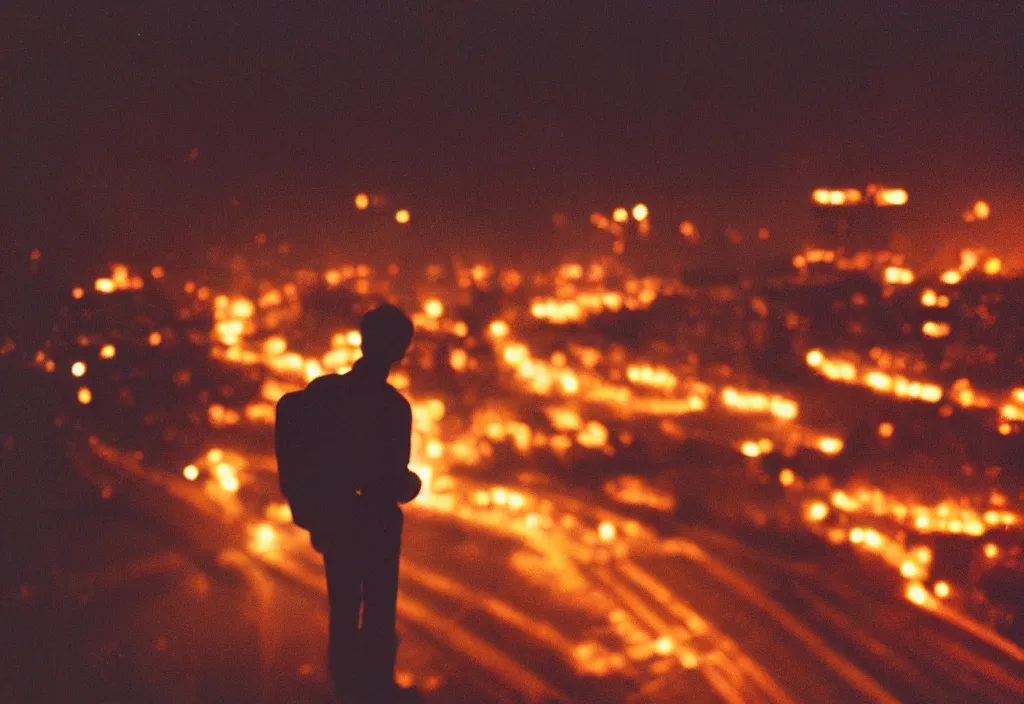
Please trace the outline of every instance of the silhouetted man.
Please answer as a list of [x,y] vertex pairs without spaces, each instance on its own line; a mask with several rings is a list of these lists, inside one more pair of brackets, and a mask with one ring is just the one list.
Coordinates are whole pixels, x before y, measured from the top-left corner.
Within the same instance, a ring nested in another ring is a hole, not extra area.
[[403,515],[398,504],[413,500],[421,488],[420,477],[408,470],[412,420],[409,402],[386,381],[391,366],[402,359],[413,337],[413,323],[400,309],[387,304],[366,314],[360,323],[363,357],[344,375],[329,374],[312,381],[304,391],[286,395],[278,405],[276,437],[282,488],[292,507],[295,522],[310,530],[313,547],[324,555],[330,610],[328,661],[337,692],[345,701],[376,702],[418,701],[414,691],[399,688],[393,680],[398,641],[395,632],[400,549]]

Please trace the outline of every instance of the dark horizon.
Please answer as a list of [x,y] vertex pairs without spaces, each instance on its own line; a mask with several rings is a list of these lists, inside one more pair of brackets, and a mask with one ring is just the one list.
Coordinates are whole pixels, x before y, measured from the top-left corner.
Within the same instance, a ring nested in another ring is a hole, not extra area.
[[[534,3],[512,9],[458,1],[433,11],[404,6],[226,9],[148,1],[129,7],[79,9],[61,4],[4,10],[7,155],[10,167],[4,187],[8,224],[5,238],[19,260],[31,246],[54,250],[57,257],[95,266],[108,257],[160,256],[204,243],[235,247],[262,230],[315,251],[338,232],[330,248],[364,254],[380,229],[389,243],[418,255],[459,250],[525,251],[551,240],[553,213],[563,211],[583,230],[588,213],[642,200],[650,205],[656,234],[671,240],[680,219],[691,219],[713,234],[730,225],[749,232],[768,226],[779,248],[795,247],[813,226],[806,197],[814,185],[881,182],[904,186],[912,195],[905,228],[922,256],[963,228],[957,213],[978,197],[991,202],[994,212],[982,239],[1005,246],[1018,238],[1024,209],[1023,131],[1024,5],[992,2],[983,8],[938,2],[924,11],[909,3],[849,2],[837,13],[832,2],[745,10],[656,4],[647,11],[608,5],[585,16],[566,4]],[[354,211],[351,196],[364,190],[384,192],[414,215],[406,230]]]

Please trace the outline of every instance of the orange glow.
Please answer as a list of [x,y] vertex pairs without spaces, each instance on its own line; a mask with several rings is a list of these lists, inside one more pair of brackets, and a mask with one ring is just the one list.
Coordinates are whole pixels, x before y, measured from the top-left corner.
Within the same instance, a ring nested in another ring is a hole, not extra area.
[[252,532],[251,549],[257,553],[262,553],[274,549],[277,545],[278,539],[277,532],[271,524],[267,523],[260,523],[254,527]]
[[906,204],[909,199],[907,191],[901,188],[878,188],[875,192],[874,199],[875,205],[880,207],[893,206],[902,206]]
[[918,582],[912,582],[907,585],[905,592],[905,596],[910,602],[920,606],[929,602],[929,594],[923,585]]
[[819,500],[809,504],[806,510],[807,519],[813,522],[819,522],[825,519],[829,513],[829,507],[823,502]]
[[939,581],[934,584],[933,589],[936,596],[943,599],[949,597],[951,590],[949,583],[944,581]]
[[1012,403],[1006,403],[1001,406],[999,410],[1001,417],[1007,420],[1016,421],[1024,421],[1024,409],[1022,409]]
[[957,271],[953,270],[949,270],[940,275],[940,280],[947,285],[954,285],[959,284],[962,278],[961,274]]
[[[699,639],[699,618],[683,614],[684,603],[635,570],[628,555],[701,554],[679,537],[661,538],[647,517],[629,506],[673,513],[685,487],[660,471],[628,476],[632,453],[625,447],[648,442],[669,447],[697,434],[731,450],[738,472],[761,484],[753,501],[738,496],[733,507],[748,510],[755,521],[795,518],[800,528],[837,546],[847,544],[925,591],[908,590],[906,598],[928,606],[941,603],[927,549],[919,541],[950,534],[979,537],[972,556],[987,569],[1013,546],[1004,528],[1022,520],[1015,489],[998,504],[989,487],[999,484],[998,467],[972,466],[971,485],[988,486],[968,496],[952,481],[937,498],[909,491],[877,469],[848,479],[824,455],[842,454],[848,431],[852,447],[861,430],[827,412],[831,382],[859,386],[877,395],[875,450],[907,430],[898,401],[936,402],[936,413],[969,405],[985,416],[984,426],[1018,438],[1024,413],[1024,388],[951,386],[944,371],[934,361],[937,344],[921,345],[921,334],[909,326],[904,341],[826,340],[816,328],[820,315],[721,285],[706,292],[713,303],[784,324],[795,347],[822,382],[809,391],[772,385],[743,366],[718,360],[698,345],[634,345],[601,337],[610,313],[637,310],[692,291],[671,273],[640,275],[605,250],[543,268],[503,269],[494,261],[454,258],[427,268],[422,279],[398,286],[378,268],[335,262],[267,275],[244,271],[240,256],[234,280],[210,272],[203,301],[172,291],[183,332],[162,341],[208,347],[217,365],[233,364],[246,386],[224,380],[216,385],[181,361],[165,369],[177,385],[190,387],[224,448],[205,448],[166,485],[186,497],[216,502],[248,529],[249,552],[274,552],[304,566],[307,544],[299,539],[274,484],[272,455],[248,447],[249,433],[268,434],[277,400],[315,375],[348,371],[359,356],[360,334],[349,328],[356,312],[381,299],[410,306],[420,334],[403,366],[388,377],[412,405],[411,465],[424,479],[425,490],[410,508],[524,541],[526,549],[512,550],[509,563],[522,578],[550,568],[559,584],[576,581],[581,589],[566,596],[593,595],[626,645],[600,635],[602,647],[578,647],[579,632],[551,633],[565,653],[586,652],[586,667],[603,672],[638,664],[698,667],[725,641]],[[855,270],[904,314],[897,326],[947,317],[942,309],[958,294],[930,279],[927,289],[893,290],[914,280],[901,255],[886,251],[862,253],[820,248],[803,249],[796,262],[807,276],[791,271],[783,285],[798,286],[813,275],[827,281]],[[83,343],[60,353],[60,365],[90,364],[88,384],[104,364],[93,356],[104,342],[130,345],[119,354],[126,359],[144,339],[127,326],[105,332],[90,330]],[[305,325],[308,291],[345,288],[364,296],[344,317],[348,324]],[[569,472],[612,459],[615,475],[600,479],[604,500],[596,503],[548,476],[551,466]],[[836,317],[858,318],[878,297],[848,291],[836,302]],[[602,222],[625,241],[632,226],[628,208],[616,208]],[[101,391],[99,410],[129,383],[130,364]],[[663,623],[653,623],[618,597],[631,594]],[[963,261],[981,274],[989,253],[979,248]],[[851,196],[840,189],[841,202],[871,205],[876,192]],[[366,207],[385,217],[395,211],[369,195]],[[949,581],[953,608],[969,584]],[[114,288],[133,279],[127,269],[113,269]],[[522,623],[543,636],[545,623],[532,614]],[[598,324],[557,328],[560,322],[600,317]],[[172,334],[170,324],[151,320],[145,335],[155,328]],[[688,220],[678,227],[685,238],[697,234]],[[485,290],[490,303],[478,309],[476,292]],[[450,589],[469,589],[453,574]],[[689,421],[681,416],[703,412],[706,418]],[[496,469],[506,484],[494,487]],[[213,325],[195,329],[209,315]]]
[[235,468],[226,462],[219,462],[213,470],[219,484],[223,490],[229,493],[236,493],[240,487],[240,483]]
[[950,325],[945,322],[927,321],[922,326],[922,333],[928,337],[937,338],[941,338],[949,335],[950,331]]
[[272,502],[267,505],[264,511],[264,516],[269,519],[278,523],[287,524],[293,522],[293,516],[290,508],[288,504],[283,502]]
[[80,377],[84,375],[87,371],[87,367],[85,363],[80,361],[74,362],[71,367],[71,372],[74,377]]
[[658,654],[666,656],[671,654],[675,649],[675,641],[669,636],[663,636],[654,642],[654,649]]
[[74,287],[72,290],[72,297],[77,300],[84,298],[84,289],[81,287]]
[[607,443],[608,437],[608,432],[606,427],[598,421],[589,421],[584,426],[576,435],[577,442],[584,447],[594,449],[602,447]]
[[912,271],[903,267],[889,266],[884,271],[884,281],[889,284],[906,285],[913,283],[914,279],[914,275]]
[[509,333],[509,324],[503,320],[494,320],[489,325],[488,330],[493,337],[497,339],[504,339]]
[[909,579],[916,579],[921,577],[921,568],[914,560],[907,559],[902,562],[900,566],[900,572],[903,577]]
[[453,370],[463,372],[466,368],[468,363],[468,355],[465,349],[455,348],[449,353],[449,363]]
[[89,387],[83,386],[78,389],[77,396],[77,400],[83,405],[87,405],[91,403],[93,396],[91,391]]
[[435,320],[441,318],[444,313],[444,306],[440,300],[436,299],[428,299],[424,304],[423,309],[427,316]]
[[983,271],[987,276],[996,276],[1002,271],[1002,263],[1000,259],[995,257],[990,257],[984,262]]
[[948,296],[942,295],[938,295],[933,289],[926,289],[922,291],[921,300],[921,304],[926,307],[933,307],[946,308],[949,306],[950,300]]
[[95,281],[95,291],[102,293],[112,293],[116,288],[113,280],[109,278],[100,278]]
[[162,336],[160,332],[154,331],[148,337],[148,342],[150,346],[155,347],[160,345],[162,341]]
[[165,270],[163,266],[156,265],[151,268],[150,274],[153,279],[158,280],[164,278],[165,274]]
[[627,209],[623,207],[618,207],[613,210],[612,219],[617,223],[626,223],[629,218],[629,213]]
[[649,209],[644,203],[637,203],[632,209],[632,215],[635,220],[639,222],[645,221],[649,216]]
[[399,209],[395,214],[395,219],[397,223],[402,224],[406,224],[410,222],[411,216],[410,211],[406,209]]
[[818,447],[820,451],[826,454],[833,455],[837,454],[842,451],[844,445],[841,439],[833,437],[823,437],[818,442]]
[[743,455],[749,458],[757,458],[762,454],[762,450],[758,442],[754,441],[746,441],[741,444],[740,450]]
[[812,201],[816,204],[822,206],[848,206],[857,205],[861,203],[863,199],[863,193],[859,190],[854,188],[838,189],[832,189],[818,188],[813,191],[811,195]]
[[440,459],[444,453],[444,447],[442,442],[435,438],[431,438],[427,443],[425,453],[429,459]]
[[[740,413],[767,413],[781,420],[794,420],[799,412],[798,404],[793,400],[782,396],[750,391],[740,391],[732,387],[726,387],[721,391],[720,398],[723,405]],[[670,390],[677,382],[673,375]]]
[[676,387],[678,383],[678,379],[669,369],[662,367],[655,367],[648,365],[630,365],[626,371],[626,376],[629,381],[635,384],[670,391]]
[[360,192],[356,195],[354,199],[354,203],[356,208],[361,211],[367,209],[370,203],[369,196],[365,193]]
[[264,343],[264,350],[267,355],[271,357],[277,357],[283,354],[287,348],[287,343],[284,338],[278,336],[274,336],[267,339]]
[[116,354],[116,349],[114,345],[109,343],[102,346],[99,353],[100,358],[105,359],[113,359]]
[[675,510],[676,502],[674,496],[669,492],[657,489],[638,476],[627,475],[618,478],[608,480],[603,487],[606,494],[621,503],[644,506],[663,512]]

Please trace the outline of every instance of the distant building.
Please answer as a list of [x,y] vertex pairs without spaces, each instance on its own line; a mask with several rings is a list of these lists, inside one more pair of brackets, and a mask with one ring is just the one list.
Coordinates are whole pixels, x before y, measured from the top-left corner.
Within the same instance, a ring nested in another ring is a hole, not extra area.
[[812,210],[818,222],[817,246],[830,249],[842,249],[849,253],[864,250],[887,249],[891,235],[896,227],[898,214],[908,201],[907,190],[869,183],[863,190],[855,188],[818,188],[813,191],[810,198]]

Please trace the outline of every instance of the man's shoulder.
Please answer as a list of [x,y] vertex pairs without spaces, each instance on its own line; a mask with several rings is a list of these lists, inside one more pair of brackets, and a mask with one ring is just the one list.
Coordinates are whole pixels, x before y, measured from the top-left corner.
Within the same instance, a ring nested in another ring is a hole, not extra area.
[[411,413],[411,407],[405,396],[390,384],[367,384],[349,372],[348,374],[327,374],[315,379],[307,385],[305,392],[311,392],[309,400],[330,398],[345,399],[359,398],[365,401],[375,397],[388,408],[396,412]]
[[304,390],[309,391],[311,390],[315,392],[321,391],[325,391],[345,386],[347,383],[346,379],[347,375],[333,373],[329,373],[318,377],[309,382]]
[[295,390],[284,394],[279,398],[276,405],[278,410],[289,409],[294,406],[298,406],[304,395],[304,390]]

